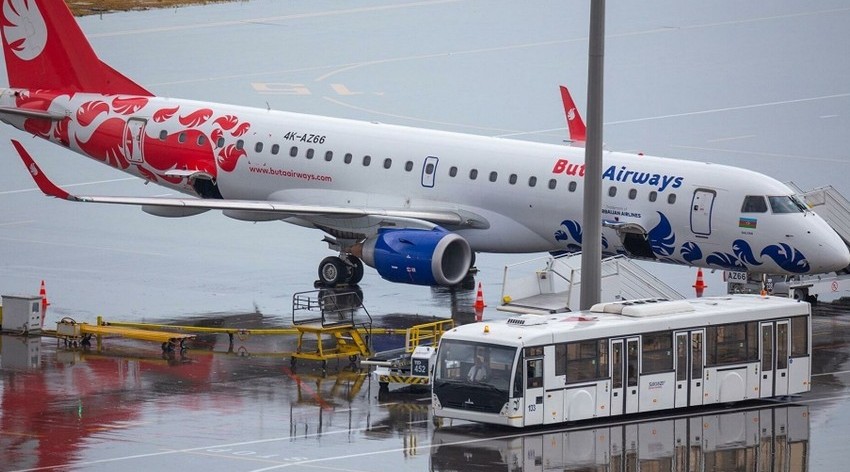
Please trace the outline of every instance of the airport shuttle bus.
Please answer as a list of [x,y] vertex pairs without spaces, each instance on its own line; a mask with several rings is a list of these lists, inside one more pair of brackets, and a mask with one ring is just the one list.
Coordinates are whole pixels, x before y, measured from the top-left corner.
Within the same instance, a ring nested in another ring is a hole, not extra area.
[[810,390],[811,360],[811,317],[810,304],[786,298],[738,295],[688,300],[638,300],[596,304],[588,311],[555,315],[520,315],[505,320],[460,326],[442,335],[432,381],[432,405],[434,418],[450,418],[521,427],[798,394]]

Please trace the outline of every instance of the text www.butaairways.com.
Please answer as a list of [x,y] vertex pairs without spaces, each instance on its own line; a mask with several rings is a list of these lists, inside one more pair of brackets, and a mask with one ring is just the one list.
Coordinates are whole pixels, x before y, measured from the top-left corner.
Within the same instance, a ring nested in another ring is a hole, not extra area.
[[249,166],[249,170],[251,173],[298,179],[309,181],[332,182],[333,178],[330,176],[303,172],[284,169],[280,169],[265,167]]

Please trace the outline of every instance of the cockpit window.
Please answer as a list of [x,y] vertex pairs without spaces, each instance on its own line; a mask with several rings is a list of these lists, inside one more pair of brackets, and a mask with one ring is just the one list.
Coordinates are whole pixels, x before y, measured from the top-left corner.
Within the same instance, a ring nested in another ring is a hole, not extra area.
[[746,196],[741,209],[742,213],[763,213],[767,212],[767,205],[764,196]]
[[804,204],[792,196],[769,196],[770,205],[772,212],[776,214],[785,213],[800,213],[805,212],[806,208]]

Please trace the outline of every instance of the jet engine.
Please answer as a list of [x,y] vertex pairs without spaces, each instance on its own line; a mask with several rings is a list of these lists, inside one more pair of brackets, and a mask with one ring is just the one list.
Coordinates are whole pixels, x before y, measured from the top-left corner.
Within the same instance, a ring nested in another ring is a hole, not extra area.
[[463,237],[439,227],[430,230],[420,229],[383,229],[377,235],[366,239],[362,244],[362,252],[361,257],[364,263],[376,269],[381,277],[392,282],[431,286],[436,285],[450,286],[460,283],[467,274],[472,262],[472,251],[467,241]]

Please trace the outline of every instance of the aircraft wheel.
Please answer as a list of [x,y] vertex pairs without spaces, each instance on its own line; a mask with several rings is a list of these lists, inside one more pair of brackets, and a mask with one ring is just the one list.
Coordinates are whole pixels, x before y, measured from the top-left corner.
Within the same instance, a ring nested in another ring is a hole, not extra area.
[[362,261],[358,258],[354,256],[348,256],[348,261],[353,265],[348,267],[349,271],[348,283],[355,285],[359,283],[362,279],[364,275],[364,266]]
[[344,282],[348,275],[348,268],[340,258],[336,256],[330,256],[323,259],[319,265],[318,270],[318,276],[321,283],[326,286],[334,287]]

